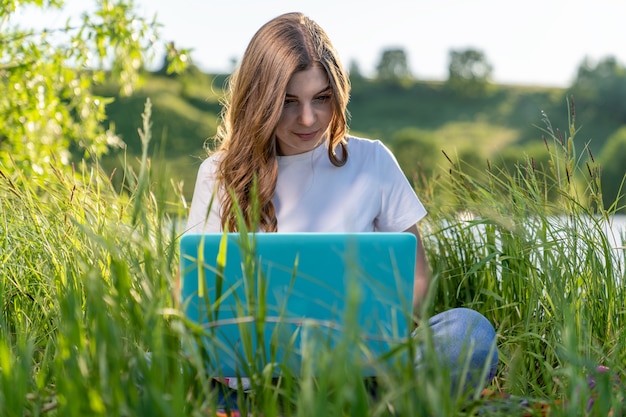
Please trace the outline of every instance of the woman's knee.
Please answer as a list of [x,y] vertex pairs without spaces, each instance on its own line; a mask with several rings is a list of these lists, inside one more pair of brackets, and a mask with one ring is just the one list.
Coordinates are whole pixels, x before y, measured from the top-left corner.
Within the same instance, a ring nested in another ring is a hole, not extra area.
[[467,366],[472,373],[486,371],[488,380],[492,379],[495,374],[498,361],[498,354],[496,344],[496,333],[492,324],[481,314],[474,310],[466,308],[454,308],[431,317],[427,326],[430,330],[434,349],[441,361],[454,368],[461,369]]
[[435,315],[429,321],[429,326],[432,330],[435,337],[450,338],[454,339],[459,342],[466,340],[473,340],[474,343],[491,345],[495,341],[496,333],[492,324],[481,314],[474,310],[466,308],[454,308]]

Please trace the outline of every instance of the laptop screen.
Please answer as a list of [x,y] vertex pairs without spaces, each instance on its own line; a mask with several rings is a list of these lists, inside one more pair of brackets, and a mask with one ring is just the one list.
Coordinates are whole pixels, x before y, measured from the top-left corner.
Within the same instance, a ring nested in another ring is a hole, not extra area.
[[[181,297],[185,316],[204,328],[203,342],[210,372],[217,376],[248,376],[271,363],[276,365],[275,372],[288,371],[298,375],[306,359],[351,337],[356,351],[355,360],[375,362],[409,338],[411,318],[413,273],[415,265],[416,238],[410,233],[365,233],[343,234],[308,233],[270,233],[244,234],[229,233],[225,234],[187,234],[180,239],[181,279]],[[375,374],[375,363],[363,365],[364,375]]]

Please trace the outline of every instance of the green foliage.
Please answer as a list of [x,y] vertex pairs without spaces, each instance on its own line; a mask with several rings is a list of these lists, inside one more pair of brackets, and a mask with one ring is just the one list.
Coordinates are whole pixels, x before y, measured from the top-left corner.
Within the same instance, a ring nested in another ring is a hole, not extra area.
[[348,71],[351,81],[359,80],[363,78],[364,77],[362,73],[359,65],[357,61],[353,60],[351,60],[348,66]]
[[592,159],[585,160],[575,153],[573,136],[576,131],[572,120],[565,138],[546,121],[548,159],[541,164],[529,156],[506,170],[491,168],[486,173],[451,158],[449,174],[438,182],[424,185],[431,188],[425,195],[430,197],[428,204],[432,219],[425,226],[428,253],[437,283],[435,312],[454,306],[471,306],[482,311],[497,325],[501,342],[499,348],[504,370],[500,382],[508,392],[521,396],[577,397],[576,390],[585,389],[573,376],[588,371],[604,361],[624,362],[624,311],[619,305],[625,296],[622,282],[626,275],[623,254],[615,248],[614,235],[606,232],[615,211],[601,209],[600,168]]
[[626,95],[626,68],[613,57],[608,56],[594,65],[589,59],[585,59],[578,69],[578,73],[575,81],[572,87],[573,94],[577,96],[577,101],[593,108],[595,114],[598,119],[606,121],[610,121],[622,124],[626,123],[626,103],[624,99]]
[[[219,101],[220,96],[214,89],[214,82],[211,77],[195,72],[191,66],[187,71],[177,75],[153,74],[145,74],[145,83],[136,90],[134,94],[128,97],[119,97],[107,106],[107,120],[114,124],[115,129],[124,145],[122,149],[113,149],[100,160],[105,171],[112,174],[115,184],[119,187],[125,186],[124,172],[126,167],[139,168],[138,158],[141,153],[141,146],[133,139],[141,123],[132,115],[141,113],[144,103],[148,98],[152,103],[152,111],[153,119],[152,132],[154,139],[150,144],[149,155],[153,163],[166,167],[170,172],[175,173],[172,179],[183,192],[187,199],[191,198],[199,164],[206,155],[204,146],[209,145],[217,130],[218,115],[221,109]],[[94,91],[107,95],[105,88],[96,87]]]
[[[103,415],[198,416],[215,409],[216,393],[201,356],[182,351],[181,344],[205,333],[181,316],[176,293],[178,223],[185,219],[185,197],[172,169],[161,160],[166,153],[195,175],[187,155],[198,155],[198,146],[210,135],[219,110],[219,93],[212,89],[223,82],[192,71],[180,76],[150,76],[145,85],[126,98],[137,79],[152,24],[133,19],[132,3],[100,1],[100,12],[85,18],[79,27],[61,29],[69,41],[52,46],[51,33],[5,29],[16,6],[61,7],[61,1],[1,1],[0,72],[0,270],[0,415]],[[624,415],[624,384],[613,387],[613,375],[625,376],[624,258],[605,228],[624,200],[611,199],[622,192],[608,185],[612,178],[623,183],[623,132],[618,131],[620,103],[599,109],[600,95],[578,100],[578,117],[571,101],[564,133],[535,111],[543,107],[549,115],[564,92],[498,88],[487,97],[455,99],[440,84],[430,83],[391,86],[362,80],[351,101],[353,129],[389,138],[407,172],[419,171],[413,178],[430,214],[422,224],[426,250],[434,272],[429,314],[456,306],[473,307],[496,324],[501,362],[493,388],[515,395],[499,409],[476,393],[450,396],[450,382],[433,359],[424,371],[407,367],[379,376],[379,397],[368,397],[366,381],[353,377],[361,371],[344,349],[319,351],[316,359],[323,374],[275,380],[263,373],[246,399],[239,393],[241,409],[268,416],[421,415],[523,414],[522,401],[544,400],[553,405],[552,415]],[[105,124],[105,110],[117,127],[123,125],[128,156],[138,162],[119,165],[123,192],[101,168],[97,155],[121,142]],[[609,62],[593,70],[591,79],[607,93],[621,89],[621,66]],[[86,72],[88,51],[105,60],[120,60],[109,73],[96,68]],[[65,169],[72,156],[67,149],[95,156],[91,165],[79,160],[73,173]],[[602,145],[605,132],[610,138],[596,162],[586,138],[598,136]],[[587,402],[592,395],[585,378],[596,377],[596,405],[586,414]],[[536,135],[535,118],[540,118],[544,141],[531,141]],[[593,130],[580,130],[574,122],[581,116]],[[433,171],[434,161],[449,162],[445,170]],[[114,94],[121,103],[117,109],[105,99]],[[595,372],[597,364],[610,366],[610,373]],[[141,123],[131,115],[146,109]],[[345,346],[355,342],[353,332],[344,339]]]
[[[390,86],[362,78],[353,84],[353,92],[350,104],[352,134],[381,139],[392,149],[410,180],[416,183],[416,174],[430,179],[430,174],[438,175],[448,170],[443,152],[454,158],[458,158],[479,170],[487,167],[487,159],[494,172],[502,169],[512,174],[516,163],[525,162],[526,155],[536,167],[547,163],[548,150],[542,136],[542,117],[561,114],[565,90],[526,87],[496,86],[490,95],[485,97],[465,98],[450,94],[443,84],[415,82],[409,86]],[[122,140],[128,142],[125,150],[115,150],[102,161],[106,171],[115,173],[116,182],[120,183],[124,164],[131,164],[137,168],[136,160],[140,150],[129,138],[133,138],[139,125],[130,115],[139,113],[146,98],[152,98],[154,119],[154,138],[150,152],[151,156],[166,155],[164,163],[176,174],[172,180],[180,184],[186,198],[191,199],[198,163],[206,155],[202,146],[214,136],[221,109],[222,88],[226,75],[203,75],[192,66],[184,73],[173,75],[145,73],[144,82],[131,97],[118,97],[107,106],[107,117]],[[603,144],[602,135],[617,128],[611,124],[601,123],[599,129],[590,124],[580,127],[572,139],[576,148],[598,153]],[[604,187],[608,190],[616,190],[623,174],[603,176]],[[117,86],[112,83],[97,87],[94,91],[103,96],[115,94]],[[587,106],[578,104],[576,108],[577,117],[584,119],[591,115]]]
[[[182,73],[191,69],[189,66],[190,56],[189,50],[178,50],[173,42],[166,43],[166,52],[163,65],[161,71],[169,75]],[[192,67],[197,72],[197,68],[192,66]]]
[[16,163],[21,169],[39,174],[49,171],[49,165],[69,165],[72,158],[71,150],[80,155],[98,156],[121,143],[115,133],[106,126],[105,107],[111,100],[93,92],[93,86],[111,78],[116,81],[121,96],[129,96],[139,80],[140,70],[151,49],[156,34],[157,24],[142,19],[135,13],[133,0],[99,0],[93,13],[84,14],[80,23],[68,21],[64,27],[46,28],[40,30],[24,29],[10,23],[16,8],[30,4],[43,9],[63,7],[63,1],[19,1],[3,2],[0,18],[0,114],[3,122],[0,128],[0,164]]
[[602,178],[604,202],[605,206],[609,207],[615,203],[615,210],[622,210],[626,205],[626,183],[626,127],[622,127],[611,136],[608,139],[599,157],[599,163],[602,168]]
[[[126,415],[131,410],[133,415],[171,415],[168,409],[182,409],[181,381],[184,377],[172,354],[179,346],[175,331],[161,309],[173,306],[170,289],[176,258],[172,224],[175,220],[164,211],[175,212],[180,203],[168,199],[166,171],[157,176],[143,169],[137,178],[131,198],[116,193],[103,172],[83,164],[74,175],[52,166],[54,176],[44,177],[27,174],[16,166],[9,172],[0,170],[1,219],[0,237],[3,268],[0,325],[0,352],[5,352],[13,365],[3,362],[1,370],[14,374],[10,380],[5,378],[0,386],[0,414],[5,415],[30,415],[58,410],[60,415]],[[153,368],[147,366],[145,352],[153,352]],[[141,393],[137,388],[140,381],[147,381]],[[155,181],[157,188],[148,188]]]
[[[426,369],[403,366],[378,376],[378,397],[368,395],[369,382],[357,377],[360,364],[348,355],[359,333],[350,331],[336,349],[320,346],[314,357],[317,374],[303,368],[303,378],[284,377],[274,380],[268,372],[259,374],[249,395],[238,392],[240,410],[268,416],[523,415],[531,411],[525,404],[541,400],[553,406],[551,415],[582,415],[592,394],[586,381],[588,374],[596,378],[596,402],[589,415],[623,414],[624,385],[613,388],[612,375],[624,376],[626,359],[623,305],[625,266],[603,226],[613,213],[592,205],[597,197],[597,164],[588,166],[592,175],[580,186],[571,185],[568,169],[587,171],[586,162],[576,157],[569,132],[563,147],[557,131],[546,124],[550,161],[544,168],[522,163],[509,172],[474,176],[472,169],[454,161],[447,173],[425,183],[434,190],[424,195],[430,214],[422,224],[425,248],[434,272],[428,314],[457,306],[472,307],[487,316],[496,326],[501,363],[491,390],[503,389],[514,397],[500,402],[480,397],[480,387],[467,394],[451,392],[449,378],[428,349]],[[169,171],[155,168],[149,157],[152,107],[148,101],[140,127],[141,148],[139,173],[128,172],[128,192],[118,193],[102,170],[81,163],[74,175],[53,167],[54,176],[43,177],[29,174],[15,166],[0,169],[0,388],[0,415],[88,415],[187,416],[210,415],[216,407],[216,393],[201,353],[180,348],[207,333],[182,317],[176,290],[178,224],[186,214],[179,191],[169,183]],[[599,363],[610,367],[610,373],[602,374],[594,370]],[[471,218],[456,215],[461,207],[475,215]],[[554,189],[559,199],[546,198]],[[456,200],[441,199],[445,192]]]
[[449,61],[449,74],[447,84],[452,90],[461,95],[472,97],[483,95],[487,93],[492,74],[493,68],[482,51],[474,49],[468,49],[464,50],[451,50]]
[[[539,123],[541,116],[540,110],[545,110],[548,114],[560,112],[564,101],[563,89],[538,89],[522,87],[495,86],[491,94],[484,97],[461,97],[451,91],[442,83],[416,81],[407,86],[393,85],[364,80],[354,86],[349,108],[352,117],[350,123],[352,130],[365,133],[369,136],[388,140],[395,132],[404,128],[415,128],[432,131],[444,128],[448,125],[462,123],[468,126],[473,124],[490,125],[495,129],[504,129],[517,132],[516,140],[522,142],[537,140],[537,128],[532,125]],[[456,129],[455,144],[463,141],[463,129]]]
[[433,157],[438,154],[439,148],[436,135],[431,132],[421,130],[414,128],[406,128],[396,132],[392,137],[390,143],[398,162],[408,177],[412,178],[417,175],[423,178],[431,178],[438,169],[440,160]]
[[412,76],[405,51],[402,49],[387,49],[382,52],[380,60],[377,66],[377,79],[392,84],[405,82],[411,80]]

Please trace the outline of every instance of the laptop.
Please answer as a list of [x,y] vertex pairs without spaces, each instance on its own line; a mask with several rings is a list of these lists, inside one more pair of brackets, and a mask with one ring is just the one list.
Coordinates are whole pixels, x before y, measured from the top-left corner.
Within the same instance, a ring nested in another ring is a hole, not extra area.
[[181,288],[182,308],[187,319],[202,328],[200,343],[185,348],[201,350],[210,375],[226,377],[249,377],[256,373],[271,371],[275,376],[287,372],[295,376],[302,375],[305,369],[315,374],[315,364],[338,349],[350,350],[348,355],[364,376],[374,376],[407,341],[411,330],[412,289],[417,241],[411,233],[373,233],[259,233],[185,234],[180,239]]

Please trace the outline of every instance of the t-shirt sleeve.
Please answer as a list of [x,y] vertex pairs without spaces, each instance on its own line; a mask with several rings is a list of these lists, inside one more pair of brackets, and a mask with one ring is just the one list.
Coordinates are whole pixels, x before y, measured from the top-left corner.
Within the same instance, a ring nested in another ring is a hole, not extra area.
[[217,189],[217,160],[213,157],[208,157],[200,166],[195,185],[186,228],[184,233],[217,233],[221,232],[220,204]]
[[381,181],[380,186],[381,210],[375,222],[375,227],[377,231],[386,232],[400,232],[405,230],[414,225],[424,217],[427,212],[399,165],[395,157],[389,149],[381,142],[376,142],[380,145],[377,154],[379,172],[378,175]]

